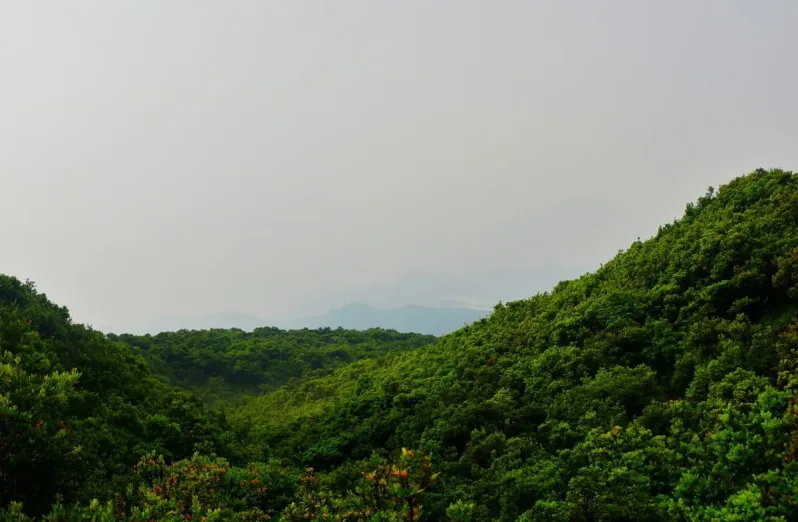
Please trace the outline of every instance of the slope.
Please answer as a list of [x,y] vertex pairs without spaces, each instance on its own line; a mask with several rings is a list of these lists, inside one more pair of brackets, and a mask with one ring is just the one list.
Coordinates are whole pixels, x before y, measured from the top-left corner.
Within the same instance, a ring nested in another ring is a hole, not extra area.
[[[190,383],[207,394],[207,371],[229,373],[234,384],[261,382],[266,375],[282,381],[305,374],[320,375],[359,357],[408,350],[435,340],[431,337],[380,330],[361,332],[330,330],[288,332],[265,328],[250,334],[233,330],[186,332],[139,338],[125,335],[127,341],[143,343],[139,348],[72,322],[67,309],[53,304],[30,283],[0,274],[0,521],[24,522],[33,516],[40,520],[164,521],[207,520],[267,520],[287,509],[291,521],[305,518],[290,505],[305,498],[302,471],[278,460],[257,461],[270,451],[258,441],[249,441],[228,422],[224,412],[206,406],[197,395],[163,382],[166,376],[153,374],[151,368],[165,369],[180,384]],[[386,511],[383,504],[347,498],[346,490],[339,490],[335,499],[364,512]],[[428,472],[427,459],[404,456],[402,462]]]
[[463,496],[477,502],[477,520],[794,520],[798,491],[798,432],[795,414],[798,355],[798,176],[788,172],[759,170],[689,204],[682,219],[662,227],[650,241],[637,242],[594,273],[557,285],[552,292],[496,307],[491,317],[455,332],[429,348],[356,363],[329,376],[305,381],[264,396],[238,411],[236,421],[276,455],[326,470],[341,483],[354,480],[354,464],[375,450],[394,451],[406,445],[432,454],[445,474],[445,487],[430,503],[430,517],[441,517],[447,503]]
[[323,375],[341,366],[363,358],[377,356],[390,351],[405,351],[436,342],[436,338],[428,335],[398,333],[392,330],[372,329],[363,331],[323,328],[312,330],[283,330],[276,328],[257,328],[250,333],[237,329],[187,330],[140,336],[127,334],[117,335],[109,334],[108,338],[126,343],[147,360],[157,375],[172,383],[190,387],[196,392],[211,400],[234,400],[243,395],[273,390],[293,379]]
[[47,509],[58,493],[67,502],[102,496],[112,487],[122,492],[131,480],[131,469],[141,455],[153,450],[175,459],[189,456],[197,449],[229,456],[231,432],[223,415],[206,408],[196,396],[163,384],[151,374],[145,361],[123,344],[110,341],[101,334],[71,322],[67,309],[54,305],[31,284],[0,274],[0,457],[0,507],[10,501],[22,501],[31,509]]

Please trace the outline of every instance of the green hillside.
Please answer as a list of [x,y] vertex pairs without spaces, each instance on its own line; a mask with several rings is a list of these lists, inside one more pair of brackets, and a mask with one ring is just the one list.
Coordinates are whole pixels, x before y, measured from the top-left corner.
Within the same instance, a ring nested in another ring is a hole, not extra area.
[[[45,513],[59,491],[65,499],[53,509],[53,520],[286,520],[673,521],[798,520],[798,176],[778,170],[759,170],[689,203],[682,219],[662,227],[651,240],[635,243],[597,270],[530,299],[497,306],[491,315],[432,344],[368,352],[313,372],[303,366],[273,390],[241,406],[229,401],[221,412],[158,380],[152,372],[202,387],[210,373],[237,365],[232,346],[209,350],[224,364],[161,355],[151,364],[138,353],[181,352],[184,341],[135,347],[71,324],[65,311],[12,278],[0,279],[0,351],[8,352],[0,369],[0,451],[11,457],[0,461],[0,504],[14,500],[0,520],[25,520],[21,511]],[[257,384],[262,365],[246,384]]]
[[287,456],[318,467],[346,466],[377,448],[392,451],[407,445],[433,455],[446,481],[437,509],[461,497],[477,503],[479,520],[727,520],[731,511],[747,521],[767,516],[794,518],[798,479],[792,459],[798,442],[793,407],[798,381],[792,372],[798,359],[798,178],[790,173],[757,171],[689,204],[682,220],[662,227],[651,241],[638,242],[592,274],[558,285],[551,293],[497,307],[490,317],[444,338],[434,347],[344,369],[333,376],[267,395],[238,412],[242,421],[251,422],[257,437]]
[[12,501],[23,502],[30,512],[46,511],[59,493],[66,502],[107,496],[116,489],[123,491],[132,480],[132,468],[142,455],[153,450],[171,459],[191,456],[196,449],[228,455],[233,434],[223,414],[207,409],[195,395],[165,385],[152,375],[145,360],[133,353],[128,346],[108,340],[104,335],[72,323],[66,309],[52,304],[30,284],[5,276],[0,276],[0,457],[0,506]]
[[429,335],[404,334],[389,330],[373,329],[363,331],[323,328],[312,330],[283,330],[276,328],[257,328],[251,333],[236,329],[186,330],[149,335],[108,335],[110,339],[124,342],[149,362],[154,372],[168,382],[188,387],[204,397],[216,400],[238,400],[239,396],[271,391],[295,379],[324,375],[339,367],[360,359],[377,356],[390,351],[404,351],[435,343],[437,338]]

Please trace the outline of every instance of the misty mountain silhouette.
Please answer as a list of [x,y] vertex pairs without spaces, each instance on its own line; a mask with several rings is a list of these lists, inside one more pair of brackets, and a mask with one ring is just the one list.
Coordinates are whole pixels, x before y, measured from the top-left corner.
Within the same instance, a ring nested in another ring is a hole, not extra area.
[[410,305],[399,308],[383,309],[362,303],[351,303],[340,308],[331,310],[322,316],[308,317],[289,322],[292,328],[302,328],[339,327],[361,330],[376,327],[396,330],[400,332],[411,332],[438,335],[443,335],[449,333],[488,315],[491,311],[468,308],[440,308]]
[[231,311],[214,314],[198,318],[165,318],[128,333],[146,333],[155,334],[166,331],[239,328],[246,331],[265,326],[274,326],[285,329],[320,328],[324,327],[363,330],[371,328],[393,329],[400,332],[445,335],[490,314],[490,310],[463,308],[430,307],[413,305],[388,309],[378,308],[367,304],[355,302],[329,311],[323,315],[306,317],[290,320],[276,321],[260,318],[253,315]]

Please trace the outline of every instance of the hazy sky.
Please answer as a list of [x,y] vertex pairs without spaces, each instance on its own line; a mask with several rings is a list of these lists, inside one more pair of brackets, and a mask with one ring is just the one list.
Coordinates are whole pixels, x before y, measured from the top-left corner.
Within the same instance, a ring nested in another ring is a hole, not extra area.
[[798,169],[798,3],[793,0],[566,1],[562,0],[283,0],[35,0],[0,3],[0,271],[35,280],[41,290],[95,328],[115,328],[168,315],[192,316],[234,309],[275,318],[318,311],[351,289],[390,284],[409,274],[436,273],[465,276],[508,271],[545,272],[552,268],[574,274],[593,269],[639,236],[646,239],[707,189],[760,166]]

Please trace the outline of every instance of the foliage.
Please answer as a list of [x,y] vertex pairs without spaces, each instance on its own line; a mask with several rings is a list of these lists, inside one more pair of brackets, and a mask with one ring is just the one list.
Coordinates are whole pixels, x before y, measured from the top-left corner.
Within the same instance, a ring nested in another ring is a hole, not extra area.
[[[297,475],[277,462],[251,464],[244,468],[233,467],[224,459],[196,454],[191,458],[169,463],[161,456],[150,454],[142,458],[135,467],[138,491],[125,500],[118,496],[116,500],[105,503],[93,500],[86,505],[66,506],[59,500],[41,520],[50,521],[118,521],[141,522],[155,520],[171,522],[202,521],[259,521],[278,520],[288,522],[311,520],[349,522],[423,521],[423,496],[436,480],[428,456],[418,457],[414,451],[404,450],[394,463],[378,459],[374,469],[362,473],[362,483],[354,491],[342,494],[327,489],[309,467],[297,482]],[[0,510],[0,521],[32,521],[23,511],[21,504],[13,502],[4,510]],[[450,507],[448,521],[469,521],[470,506],[461,502]],[[286,505],[286,494],[296,496],[297,500]]]
[[361,359],[381,355],[389,351],[404,351],[435,343],[435,336],[400,333],[392,330],[372,329],[361,331],[329,328],[292,330],[264,327],[249,333],[239,329],[166,332],[154,336],[150,335],[137,336],[128,334],[117,335],[109,334],[110,339],[121,341],[131,346],[148,361],[155,372],[169,382],[189,386],[194,391],[209,399],[226,402],[236,401],[241,394],[252,394],[274,390],[295,379],[326,375],[335,369]]
[[231,433],[223,414],[206,409],[199,399],[188,393],[166,386],[152,376],[145,361],[132,353],[128,346],[107,340],[102,334],[72,323],[66,309],[52,304],[30,284],[5,276],[0,276],[0,451],[0,498],[4,503],[14,501],[23,502],[35,512],[48,506],[58,493],[68,502],[99,497],[110,498],[111,492],[130,482],[130,469],[139,456],[149,451],[157,451],[172,459],[190,456],[196,447],[227,453],[232,451],[229,441]]
[[[300,502],[291,504],[285,511],[285,519],[290,522],[296,522],[304,520],[326,520],[330,516],[334,520],[366,522],[379,520],[414,521],[422,520],[424,511],[421,502],[422,497],[437,479],[437,474],[431,472],[432,466],[428,455],[417,459],[416,452],[403,448],[399,458],[394,464],[378,458],[371,471],[361,473],[362,477],[356,485],[354,493],[342,501],[336,502],[342,507],[338,514],[333,513],[326,499],[333,495],[322,487],[320,479],[315,476],[313,468],[306,468],[306,474],[302,480],[302,493]],[[453,508],[451,520],[464,520],[463,514]]]

